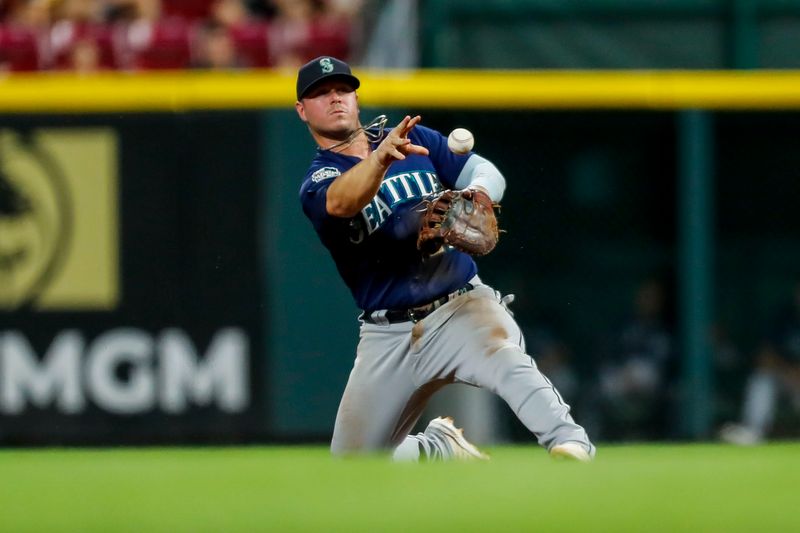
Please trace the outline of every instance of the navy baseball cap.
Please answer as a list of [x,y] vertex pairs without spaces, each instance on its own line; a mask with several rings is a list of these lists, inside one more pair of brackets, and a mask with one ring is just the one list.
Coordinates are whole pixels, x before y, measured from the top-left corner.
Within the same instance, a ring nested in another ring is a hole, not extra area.
[[301,67],[298,72],[297,83],[297,101],[301,100],[304,95],[318,83],[331,78],[338,78],[350,84],[355,91],[360,85],[360,81],[352,73],[349,65],[343,61],[333,57],[327,56],[321,56],[312,60]]

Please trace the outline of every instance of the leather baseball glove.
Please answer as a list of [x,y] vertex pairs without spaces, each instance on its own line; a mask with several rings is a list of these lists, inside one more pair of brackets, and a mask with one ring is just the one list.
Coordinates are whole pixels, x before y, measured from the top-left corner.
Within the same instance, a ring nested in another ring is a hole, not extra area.
[[444,245],[449,245],[468,254],[478,256],[486,255],[493,250],[499,238],[497,221],[494,211],[494,204],[487,194],[480,190],[466,189],[461,191],[446,190],[427,201],[427,208],[423,215],[417,245],[418,249],[428,255],[434,254]]

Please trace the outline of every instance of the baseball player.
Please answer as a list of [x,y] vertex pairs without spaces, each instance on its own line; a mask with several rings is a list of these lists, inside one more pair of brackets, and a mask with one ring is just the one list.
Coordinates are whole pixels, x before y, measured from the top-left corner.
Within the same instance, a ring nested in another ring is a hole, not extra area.
[[726,442],[739,445],[754,445],[762,443],[768,438],[778,411],[779,401],[785,397],[796,412],[800,412],[800,279],[794,285],[791,301],[785,309],[781,309],[772,326],[771,331],[762,342],[756,355],[754,368],[747,380],[743,402],[742,422],[725,424],[721,429],[720,436]]
[[443,190],[465,191],[463,197],[485,205],[500,202],[506,182],[494,164],[472,152],[460,156],[448,151],[446,137],[420,125],[420,116],[406,116],[395,128],[384,132],[385,117],[366,126],[360,124],[357,92],[360,83],[347,64],[333,57],[319,57],[302,66],[298,72],[296,111],[319,147],[300,189],[301,206],[331,256],[360,309],[360,337],[355,362],[338,410],[331,447],[336,456],[391,448],[395,460],[486,458],[447,417],[433,419],[422,434],[409,435],[431,395],[447,384],[458,382],[485,388],[501,396],[552,456],[588,461],[596,454],[585,430],[571,419],[570,408],[525,352],[523,337],[507,306],[511,298],[503,297],[479,278],[473,257],[449,245],[420,251],[420,227],[426,204]]

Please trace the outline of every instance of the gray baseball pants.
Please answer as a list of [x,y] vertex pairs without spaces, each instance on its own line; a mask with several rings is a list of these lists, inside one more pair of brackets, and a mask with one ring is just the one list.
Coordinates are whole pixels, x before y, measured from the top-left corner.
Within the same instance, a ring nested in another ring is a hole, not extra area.
[[[331,447],[335,456],[396,448],[408,437],[431,396],[442,387],[451,383],[464,383],[484,388],[500,396],[546,449],[568,441],[580,443],[594,456],[595,450],[584,429],[572,420],[569,406],[525,351],[521,331],[498,293],[476,277],[471,282],[476,288],[451,300],[417,323],[405,322],[381,325],[363,322],[355,362],[339,406]],[[415,439],[426,439],[425,434],[418,434]]]

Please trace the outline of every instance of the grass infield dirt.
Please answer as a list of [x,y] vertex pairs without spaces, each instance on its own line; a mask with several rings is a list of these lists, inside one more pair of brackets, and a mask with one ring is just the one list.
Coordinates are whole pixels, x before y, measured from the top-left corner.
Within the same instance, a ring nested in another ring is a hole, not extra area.
[[634,445],[600,446],[596,462],[588,465],[554,461],[538,446],[489,448],[493,460],[483,463],[392,464],[384,457],[336,460],[323,447],[283,447],[0,450],[0,531],[138,532],[263,531],[491,531],[496,533],[523,531],[671,531],[800,531],[797,491],[800,480],[800,444],[782,443],[750,448],[709,445]]

